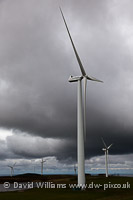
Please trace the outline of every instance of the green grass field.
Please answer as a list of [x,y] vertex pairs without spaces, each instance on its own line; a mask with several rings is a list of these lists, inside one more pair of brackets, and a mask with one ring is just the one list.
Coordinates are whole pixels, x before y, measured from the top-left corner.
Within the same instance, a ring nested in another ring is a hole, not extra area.
[[95,199],[96,200],[133,200],[133,178],[127,177],[111,177],[107,178],[103,177],[87,177],[87,181],[86,181],[88,185],[93,183],[94,184],[102,184],[100,185],[109,184],[121,184],[122,186],[128,182],[128,186],[130,183],[130,188],[126,189],[127,188],[119,189],[113,188],[104,190],[103,186],[98,189],[95,188],[91,189],[90,188],[85,190],[86,191],[80,191],[72,189],[69,188],[69,184],[70,184],[76,183],[76,177],[72,176],[72,177],[59,178],[55,178],[49,181],[55,183],[55,185],[60,184],[67,184],[67,188],[61,189],[44,189],[46,188],[40,189],[35,189],[12,192],[0,193],[0,199],[3,200],[31,200],[40,200],[44,199],[49,200],[61,200],[59,199],[66,200],[83,200],[81,199],[91,200]]

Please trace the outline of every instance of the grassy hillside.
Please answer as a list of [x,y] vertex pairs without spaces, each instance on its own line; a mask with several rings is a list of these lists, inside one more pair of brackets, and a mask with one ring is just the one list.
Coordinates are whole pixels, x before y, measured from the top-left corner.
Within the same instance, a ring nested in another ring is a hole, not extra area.
[[[127,177],[112,177],[106,178],[102,176],[96,177],[87,176],[87,185],[92,187],[96,186],[99,184],[102,186],[99,188],[88,188],[84,191],[80,191],[75,189],[70,189],[70,188],[69,184],[73,184],[77,182],[77,177],[73,176],[63,176],[57,175],[59,176],[54,175],[56,176],[51,176],[47,177],[47,182],[51,182],[56,185],[59,184],[66,184],[66,188],[62,189],[56,189],[58,188],[52,189],[47,189],[43,188],[38,189],[38,188],[34,189],[19,191],[14,192],[0,193],[0,199],[5,200],[9,199],[12,200],[38,200],[36,199],[43,200],[43,199],[50,200],[61,200],[59,199],[68,200],[79,200],[83,199],[90,200],[96,199],[94,200],[133,200],[133,178]],[[127,188],[119,188],[121,189],[115,188],[105,189],[104,186],[116,187],[127,183],[128,181],[128,187],[130,183],[130,188],[126,189]],[[120,184],[118,185],[113,185],[115,184]],[[39,177],[38,180],[39,182]]]

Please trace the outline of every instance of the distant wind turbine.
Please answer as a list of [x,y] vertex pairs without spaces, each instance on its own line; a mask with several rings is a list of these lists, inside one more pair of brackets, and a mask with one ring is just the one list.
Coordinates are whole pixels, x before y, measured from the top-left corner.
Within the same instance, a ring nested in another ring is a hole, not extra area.
[[14,167],[16,164],[15,162],[12,166],[8,165],[8,166],[11,170],[11,178],[14,174]]
[[[85,182],[85,162],[84,147],[84,143],[86,136],[86,92],[87,80],[88,80],[100,82],[103,82],[93,77],[87,75],[85,71],[79,56],[76,49],[73,41],[68,28],[65,18],[61,9],[60,7],[60,9],[67,31],[72,45],[72,46],[78,63],[80,68],[81,72],[82,75],[78,76],[70,76],[69,80],[67,81],[72,82],[77,82],[78,87],[77,96],[77,146],[78,164],[78,183],[79,187],[80,187],[84,186]],[[82,93],[82,79],[84,79],[84,108],[83,110],[82,99],[83,101]]]
[[108,177],[108,152],[111,147],[113,144],[112,144],[107,147],[106,143],[104,141],[102,137],[102,141],[103,143],[105,148],[101,149],[105,152],[105,163],[106,173],[106,177]]
[[43,167],[44,161],[45,163],[47,159],[43,160],[43,159],[42,157],[41,164],[41,175],[43,175]]
[[76,176],[76,173],[77,169],[75,165],[74,166],[74,170]]

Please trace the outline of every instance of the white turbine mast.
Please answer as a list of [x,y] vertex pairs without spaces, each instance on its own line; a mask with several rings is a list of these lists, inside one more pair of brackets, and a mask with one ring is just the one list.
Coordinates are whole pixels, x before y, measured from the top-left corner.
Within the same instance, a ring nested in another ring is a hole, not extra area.
[[[68,28],[65,18],[61,9],[60,7],[61,14],[67,30],[72,46],[78,63],[81,71],[81,75],[79,76],[70,76],[69,80],[67,81],[72,82],[77,82],[78,87],[76,88],[78,89],[77,94],[77,146],[78,164],[78,186],[81,187],[85,185],[85,159],[84,148],[84,144],[86,136],[86,92],[87,80],[88,80],[100,82],[103,82],[93,77],[87,75],[85,71],[79,56],[76,49],[73,41]],[[84,108],[82,104],[83,103],[82,88],[82,81],[84,78]]]
[[10,167],[11,172],[10,176],[12,177],[14,174],[14,167],[16,164],[15,162],[12,166],[8,165],[9,169]]
[[106,177],[108,177],[108,152],[111,147],[113,144],[112,144],[107,147],[106,143],[104,141],[102,137],[102,141],[104,145],[104,148],[102,149],[105,153],[105,165],[106,173]]
[[43,165],[45,161],[46,163],[46,160],[49,160],[47,159],[44,160],[42,157],[41,164],[41,175],[43,175],[43,169],[44,165]]

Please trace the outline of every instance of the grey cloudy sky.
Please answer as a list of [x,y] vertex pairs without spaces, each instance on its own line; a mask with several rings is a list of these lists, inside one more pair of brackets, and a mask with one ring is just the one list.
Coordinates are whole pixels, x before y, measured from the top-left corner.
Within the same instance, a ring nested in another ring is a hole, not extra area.
[[0,156],[1,162],[6,162],[6,159],[36,159],[42,157],[54,157],[60,163],[68,163],[76,161],[76,95],[77,89],[75,83],[71,84],[67,82],[70,75],[80,75],[80,71],[59,10],[59,4],[62,8],[72,36],[83,64],[87,73],[104,81],[103,84],[88,81],[87,94],[87,128],[86,159],[103,155],[102,148],[101,136],[104,137],[107,144],[114,143],[110,153],[115,156],[127,154],[132,160],[133,146],[133,108],[132,104],[133,100],[133,59],[132,55],[133,49],[133,15],[132,10],[133,4],[132,0],[69,0],[65,1],[47,0],[2,0],[0,3],[0,119],[1,135],[3,128],[11,132],[12,129],[12,134],[4,139],[0,138]]

